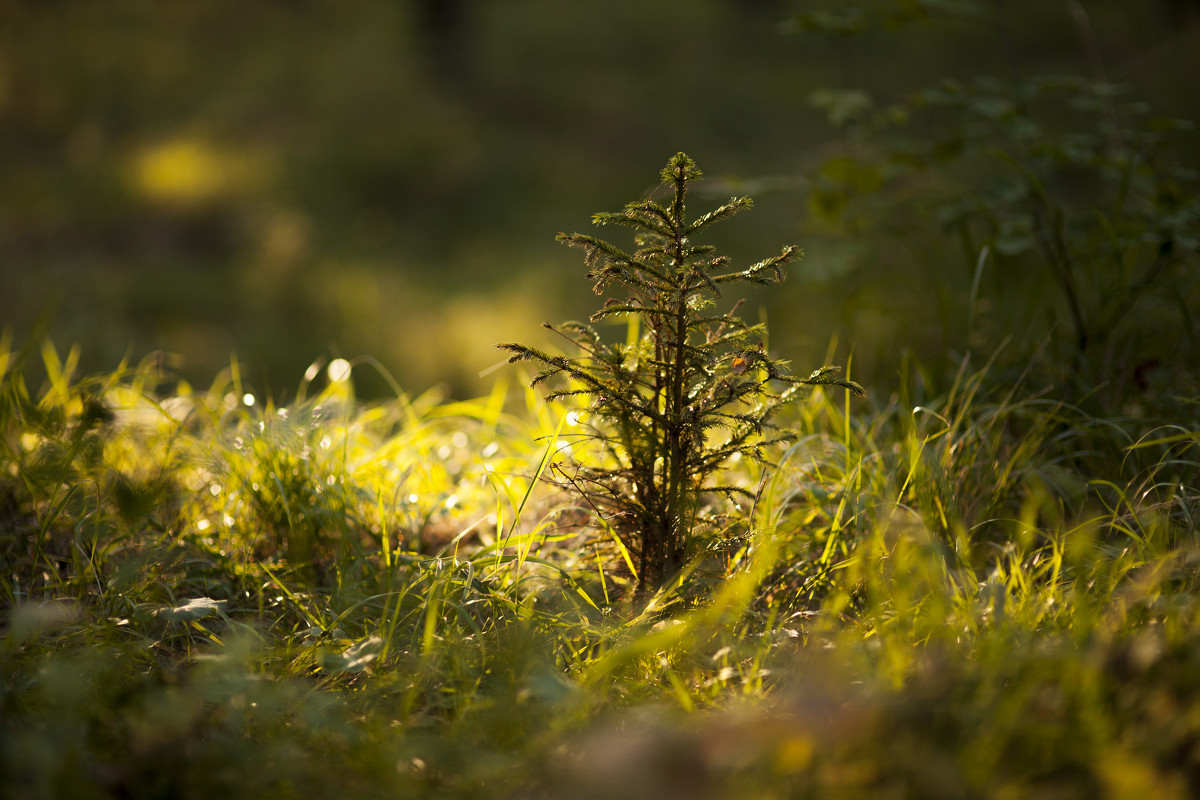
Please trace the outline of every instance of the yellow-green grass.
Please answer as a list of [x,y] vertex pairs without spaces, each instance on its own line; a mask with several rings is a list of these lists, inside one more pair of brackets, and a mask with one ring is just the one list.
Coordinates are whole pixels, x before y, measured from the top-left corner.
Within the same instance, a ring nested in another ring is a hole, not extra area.
[[0,512],[4,621],[0,644],[0,767],[7,796],[454,797],[1186,797],[1200,790],[1200,639],[1197,635],[1197,425],[1089,417],[1034,386],[992,384],[986,365],[963,364],[954,383],[940,391],[922,384],[916,369],[894,394],[861,401],[817,391],[793,409],[799,441],[777,453],[775,470],[739,460],[722,479],[752,488],[756,501],[707,509],[720,533],[685,571],[646,603],[633,601],[632,561],[606,526],[547,477],[568,446],[585,456],[570,406],[547,403],[501,379],[488,395],[468,402],[404,394],[365,405],[354,400],[354,375],[379,368],[369,360],[314,365],[285,405],[254,394],[234,364],[205,391],[167,380],[154,360],[87,379],[73,375],[77,356],[36,341],[17,351],[10,337],[0,343]]

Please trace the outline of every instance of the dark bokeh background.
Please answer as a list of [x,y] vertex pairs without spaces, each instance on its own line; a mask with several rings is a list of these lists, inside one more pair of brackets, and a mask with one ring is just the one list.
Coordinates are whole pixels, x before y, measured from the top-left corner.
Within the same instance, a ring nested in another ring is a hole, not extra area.
[[[81,343],[87,370],[112,369],[124,354],[171,353],[174,370],[204,384],[236,354],[257,386],[286,395],[319,356],[374,355],[411,392],[441,383],[460,396],[480,390],[479,374],[500,360],[492,345],[504,339],[540,340],[540,322],[584,315],[594,304],[577,254],[554,243],[557,231],[585,229],[594,211],[614,209],[648,191],[666,158],[683,149],[705,170],[712,202],[745,191],[757,197],[757,210],[726,225],[718,244],[738,260],[757,260],[794,241],[808,251],[782,291],[752,297],[750,317],[762,312],[773,327],[772,349],[803,367],[854,353],[857,377],[886,383],[903,347],[934,360],[963,342],[955,311],[972,278],[954,244],[943,255],[933,223],[927,246],[899,252],[860,241],[865,233],[814,224],[807,189],[813,169],[845,142],[811,98],[821,88],[865,87],[884,101],[948,76],[1104,70],[1163,115],[1196,119],[1200,102],[1200,12],[1185,0],[985,3],[975,20],[938,19],[854,36],[788,32],[787,20],[819,4],[763,0],[551,1],[288,0],[180,2],[0,2],[0,320],[23,338],[43,320],[58,344]],[[387,391],[384,383],[362,374],[364,394]],[[955,3],[890,3],[937,10]],[[1194,140],[1177,145],[1188,158]]]

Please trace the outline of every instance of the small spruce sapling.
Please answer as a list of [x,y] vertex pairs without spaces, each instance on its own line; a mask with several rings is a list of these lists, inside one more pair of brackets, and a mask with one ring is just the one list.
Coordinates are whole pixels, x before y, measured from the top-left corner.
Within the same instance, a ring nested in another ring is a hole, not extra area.
[[591,318],[591,323],[624,319],[638,335],[625,342],[607,343],[591,325],[575,322],[545,326],[566,338],[579,350],[577,356],[557,355],[513,342],[498,346],[511,353],[510,362],[533,362],[541,369],[531,383],[553,385],[548,399],[580,396],[588,401],[590,436],[609,456],[591,464],[576,462],[567,481],[611,524],[635,558],[638,570],[637,595],[643,597],[660,587],[681,569],[698,544],[697,516],[704,495],[751,495],[742,488],[712,482],[715,476],[736,453],[768,464],[767,447],[795,437],[771,424],[776,413],[806,386],[837,386],[863,396],[861,385],[839,377],[840,368],[825,366],[803,379],[790,375],[784,362],[771,359],[764,346],[765,326],[747,324],[735,314],[741,301],[725,314],[714,310],[725,283],[779,285],[784,279],[783,265],[802,254],[794,245],[745,269],[731,269],[729,259],[693,240],[708,227],[752,206],[751,198],[739,197],[689,222],[685,214],[686,192],[702,175],[688,155],[680,153],[671,158],[661,175],[672,196],[665,206],[649,198],[628,204],[621,212],[595,214],[594,224],[632,227],[637,249],[631,252],[589,234],[560,234],[558,240],[586,251],[587,276],[600,296],[618,289]]

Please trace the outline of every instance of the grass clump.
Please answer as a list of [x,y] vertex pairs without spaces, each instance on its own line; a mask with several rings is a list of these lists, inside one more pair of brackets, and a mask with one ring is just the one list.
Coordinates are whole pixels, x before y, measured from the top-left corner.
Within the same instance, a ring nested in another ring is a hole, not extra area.
[[17,348],[8,337],[0,345],[0,505],[3,625],[0,629],[0,765],[5,796],[140,797],[673,797],[734,798],[862,796],[1188,797],[1200,792],[1197,711],[1200,463],[1196,422],[1094,417],[1022,382],[1001,384],[964,359],[952,384],[939,391],[910,363],[896,393],[871,397],[850,415],[847,392],[818,388],[777,411],[793,438],[770,446],[771,459],[729,459],[714,484],[755,487],[754,502],[727,512],[726,528],[742,532],[725,552],[693,558],[646,603],[631,601],[637,584],[609,531],[545,475],[571,474],[573,395],[546,403],[529,389],[517,397],[501,383],[486,397],[460,402],[403,395],[365,405],[354,398],[354,375],[367,361],[314,367],[288,405],[260,400],[233,366],[203,391],[169,379],[154,360],[83,379],[49,342]]

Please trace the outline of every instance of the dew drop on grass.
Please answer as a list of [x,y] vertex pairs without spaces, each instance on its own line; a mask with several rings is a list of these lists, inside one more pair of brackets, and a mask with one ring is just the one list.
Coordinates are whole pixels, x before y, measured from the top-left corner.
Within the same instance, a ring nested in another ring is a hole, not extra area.
[[330,381],[336,383],[341,382],[349,378],[351,371],[351,365],[346,359],[338,358],[331,361],[327,369],[327,375]]
[[249,393],[245,393],[242,398],[243,404],[248,407],[252,407],[255,403],[255,398],[253,394]]

